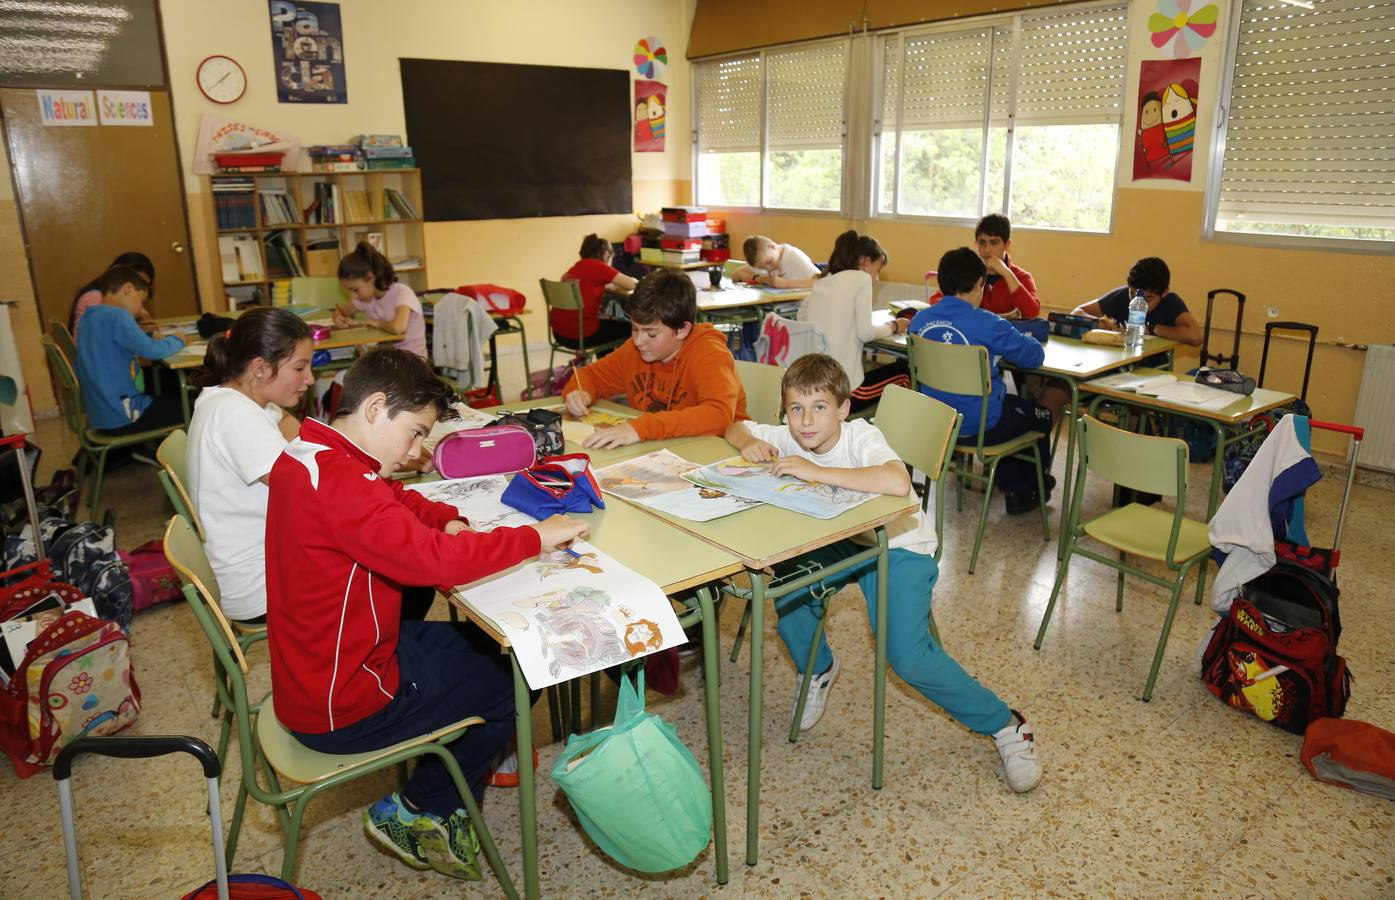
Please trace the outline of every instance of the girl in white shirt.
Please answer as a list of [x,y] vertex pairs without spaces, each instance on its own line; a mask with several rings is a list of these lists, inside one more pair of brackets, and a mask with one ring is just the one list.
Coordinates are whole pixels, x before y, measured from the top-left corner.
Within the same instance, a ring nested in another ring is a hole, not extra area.
[[258,307],[241,314],[226,334],[213,337],[196,380],[204,387],[195,404],[188,440],[189,492],[205,530],[205,548],[220,590],[222,611],[231,619],[250,624],[265,622],[266,605],[264,539],[268,491],[266,477],[287,443],[298,434],[300,422],[283,408],[295,408],[314,379],[311,370],[312,341],[309,325],[286,309]]
[[903,359],[864,371],[863,356],[865,343],[906,331],[907,320],[896,318],[883,322],[874,321],[872,315],[873,285],[889,257],[875,239],[850,229],[837,237],[825,273],[815,281],[810,294],[801,304],[797,319],[813,324],[825,336],[828,355],[837,360],[847,375],[852,389],[850,410],[854,412],[876,404],[887,384],[910,387],[908,366]]

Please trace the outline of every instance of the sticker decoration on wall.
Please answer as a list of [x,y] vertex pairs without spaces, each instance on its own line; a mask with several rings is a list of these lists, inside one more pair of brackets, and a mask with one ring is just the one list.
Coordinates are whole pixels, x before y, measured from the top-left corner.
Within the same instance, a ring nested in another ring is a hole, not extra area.
[[1149,18],[1148,26],[1154,46],[1166,50],[1171,43],[1170,53],[1176,58],[1184,58],[1199,52],[1216,30],[1219,12],[1216,4],[1210,3],[1192,11],[1193,0],[1159,0],[1156,10]]
[[1142,61],[1140,69],[1138,106],[1135,126],[1133,180],[1166,179],[1190,182],[1196,134],[1196,114],[1199,92],[1200,58]]
[[662,41],[657,37],[652,35],[641,39],[635,45],[633,59],[636,71],[639,76],[646,79],[656,79],[661,78],[668,61],[667,52]]
[[342,21],[339,4],[320,2],[292,2],[288,0],[269,0],[274,57],[277,62],[276,82],[279,101],[283,103],[347,103]]
[[666,85],[657,81],[637,80],[634,84],[635,111],[634,126],[634,152],[665,152]]

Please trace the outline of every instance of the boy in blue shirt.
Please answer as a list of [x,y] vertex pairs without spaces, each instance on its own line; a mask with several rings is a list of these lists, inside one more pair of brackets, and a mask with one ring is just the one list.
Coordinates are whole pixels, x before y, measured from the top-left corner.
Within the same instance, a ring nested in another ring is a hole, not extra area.
[[178,393],[167,393],[154,398],[137,390],[134,379],[141,358],[156,360],[172,355],[184,347],[183,339],[174,335],[157,340],[141,331],[136,319],[149,295],[149,284],[141,273],[129,266],[113,266],[96,281],[103,296],[102,303],[85,310],[78,333],[76,369],[81,386],[84,405],[90,426],[107,434],[120,435],[178,424],[184,420]]
[[[999,443],[1032,431],[1041,433],[1039,448],[1044,470],[1049,473],[1052,414],[1046,407],[1016,395],[1007,394],[998,367],[999,359],[1021,368],[1036,368],[1045,360],[1043,346],[999,316],[979,308],[985,289],[987,267],[975,250],[963,247],[945,253],[938,265],[938,283],[944,296],[937,304],[919,312],[911,322],[909,333],[942,343],[984,346],[989,351],[992,383],[983,435],[984,444]],[[1034,468],[1029,461],[1008,458],[1000,462],[996,483],[1004,490],[1007,513],[1015,516],[1037,509],[1044,500],[1038,496]],[[921,391],[951,406],[964,415],[960,444],[976,443],[982,401],[976,397],[949,393],[922,386]],[[1045,480],[1048,501],[1055,479],[1047,473]]]

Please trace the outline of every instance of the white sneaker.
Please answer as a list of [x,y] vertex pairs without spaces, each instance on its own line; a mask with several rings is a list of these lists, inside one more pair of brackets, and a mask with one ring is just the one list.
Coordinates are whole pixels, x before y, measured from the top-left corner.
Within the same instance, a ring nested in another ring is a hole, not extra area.
[[[840,663],[835,654],[832,663],[826,672],[814,677],[809,690],[803,716],[800,723],[800,732],[807,732],[815,726],[824,713],[827,696],[840,671]],[[798,692],[796,692],[793,714],[798,705]],[[803,678],[801,678],[800,685],[802,690]]]
[[1043,765],[1037,754],[1032,729],[1020,712],[1011,710],[1014,721],[993,735],[997,749],[1002,759],[1006,780],[1011,789],[1020,793],[1029,791],[1037,785],[1042,776]]

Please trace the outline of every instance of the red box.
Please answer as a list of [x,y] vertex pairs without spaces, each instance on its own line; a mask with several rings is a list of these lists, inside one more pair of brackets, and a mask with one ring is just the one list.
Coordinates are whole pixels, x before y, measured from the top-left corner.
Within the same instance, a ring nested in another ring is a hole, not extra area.
[[730,249],[725,248],[712,248],[701,250],[701,259],[705,261],[720,262],[725,262],[731,258]]
[[662,249],[677,250],[697,250],[702,248],[701,240],[680,237],[668,236],[660,237],[660,246]]

